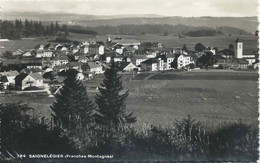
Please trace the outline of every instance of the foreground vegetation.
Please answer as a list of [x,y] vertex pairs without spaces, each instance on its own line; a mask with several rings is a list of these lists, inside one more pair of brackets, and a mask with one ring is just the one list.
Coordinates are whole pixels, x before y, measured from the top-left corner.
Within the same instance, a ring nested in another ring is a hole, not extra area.
[[[115,126],[111,125],[104,126],[94,123],[90,123],[86,126],[69,131],[60,129],[55,127],[53,128],[38,121],[30,115],[24,112],[30,110],[27,106],[20,104],[7,104],[1,106],[1,117],[5,117],[2,121],[3,143],[3,149],[12,153],[14,150],[19,153],[26,154],[50,153],[55,154],[67,153],[76,154],[114,154],[114,160],[183,160],[194,160],[203,161],[207,160],[226,161],[256,161],[258,157],[258,129],[240,122],[227,124],[215,130],[210,132],[204,129],[203,125],[198,121],[189,116],[181,121],[173,121],[174,125],[170,128],[164,128],[157,126],[143,126],[142,130],[133,128],[131,125],[123,124]],[[4,151],[2,156],[8,156]]]

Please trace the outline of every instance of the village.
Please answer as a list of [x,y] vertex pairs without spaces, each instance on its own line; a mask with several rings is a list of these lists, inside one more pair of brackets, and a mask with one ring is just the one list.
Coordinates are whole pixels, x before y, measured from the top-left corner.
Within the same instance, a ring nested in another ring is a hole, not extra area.
[[197,70],[201,68],[212,69],[256,70],[259,68],[258,51],[244,50],[243,43],[239,38],[226,49],[222,49],[207,47],[200,43],[195,44],[195,50],[189,50],[184,43],[183,48],[170,48],[164,47],[160,42],[142,42],[135,40],[126,40],[120,37],[116,37],[113,41],[108,35],[105,41],[90,41],[74,42],[69,44],[57,43],[40,44],[28,51],[19,50],[12,52],[6,52],[1,59],[1,91],[29,91],[33,92],[42,91],[47,91],[49,95],[54,94],[62,87],[64,79],[64,72],[69,69],[74,69],[78,71],[77,79],[84,81],[92,80],[94,77],[104,73],[105,69],[108,67],[112,60],[119,65],[119,72],[122,74],[133,74],[133,77],[145,72],[154,73],[169,71],[188,71]]

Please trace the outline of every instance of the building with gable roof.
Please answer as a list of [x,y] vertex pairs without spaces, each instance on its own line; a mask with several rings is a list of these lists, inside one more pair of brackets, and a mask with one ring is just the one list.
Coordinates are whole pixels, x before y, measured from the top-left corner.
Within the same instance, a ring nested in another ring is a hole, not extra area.
[[22,74],[17,75],[15,79],[15,85],[17,89],[24,90],[25,88],[32,87],[44,88],[43,82],[43,78],[40,74],[36,73],[32,73],[28,74],[20,73]]

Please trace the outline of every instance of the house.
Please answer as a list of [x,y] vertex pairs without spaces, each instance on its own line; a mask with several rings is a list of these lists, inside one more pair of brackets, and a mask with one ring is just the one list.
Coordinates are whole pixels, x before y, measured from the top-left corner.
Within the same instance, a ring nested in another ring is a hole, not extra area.
[[85,56],[81,56],[78,58],[78,62],[85,63],[89,62],[88,61],[88,58]]
[[133,71],[134,69],[138,69],[137,68],[133,63],[129,62],[121,62],[119,65],[119,69],[118,67],[119,71]]
[[103,55],[105,52],[105,46],[104,45],[96,44],[92,44],[90,45],[89,46],[89,54],[92,55],[97,55],[95,54]]
[[152,45],[152,47],[161,48],[162,48],[162,44],[158,42],[153,42]]
[[42,74],[42,70],[38,68],[25,68],[21,70],[21,73],[30,74],[31,73],[35,73]]
[[84,45],[80,48],[80,53],[81,51],[84,55],[85,54],[89,53],[89,45]]
[[148,53],[144,55],[148,58],[154,58],[158,55],[157,54],[156,52],[148,52]]
[[140,41],[133,39],[126,39],[120,38],[116,39],[116,37],[113,42],[113,43],[118,44],[125,46],[130,46],[131,45],[136,46],[140,45]]
[[117,44],[118,45],[114,46],[114,50],[119,54],[123,54],[124,50],[125,49],[123,45]]
[[22,56],[25,57],[32,57],[34,55],[29,51],[27,51],[23,53]]
[[176,54],[176,56],[172,65],[173,68],[180,69],[192,63],[194,63],[194,60],[193,62],[190,55]]
[[36,50],[36,56],[34,57],[38,58],[42,58],[43,56],[43,50]]
[[112,51],[108,52],[107,52],[103,55],[105,59],[106,63],[110,63],[113,58],[117,56],[116,52]]
[[167,57],[166,66],[166,70],[168,70],[173,69],[172,65],[176,56],[175,52],[174,54],[169,54],[165,57]]
[[80,62],[70,62],[68,65],[69,68],[75,69],[79,71],[80,72],[82,72],[81,66],[84,64]]
[[40,63],[30,63],[29,65],[28,63],[26,67],[29,69],[35,68],[42,69],[42,64]]
[[56,47],[56,49],[58,52],[67,51],[68,49],[68,48],[62,45],[60,45]]
[[43,44],[39,44],[35,46],[35,50],[40,50],[40,51],[44,50],[44,46],[45,47]]
[[146,60],[142,62],[141,61],[141,66],[143,70],[148,71],[156,71],[160,70],[158,68],[158,63],[161,64],[162,64],[161,62],[162,60],[159,61],[159,59],[151,58],[147,60]]
[[44,88],[43,82],[43,78],[40,74],[36,73],[32,73],[28,74],[20,73],[22,74],[17,75],[15,79],[15,85],[17,89],[24,90],[25,88],[32,87]]
[[132,63],[136,65],[137,66],[141,64],[141,62],[142,62],[148,59],[145,55],[136,55],[131,58]]
[[215,63],[213,65],[214,68],[222,68],[237,69],[248,69],[248,66],[249,64],[247,60],[242,58],[235,58],[229,59],[223,58],[225,59],[217,59],[219,60]]
[[59,65],[68,64],[69,62],[68,57],[64,55],[59,55],[57,56],[51,60],[49,60],[51,63],[52,67]]
[[55,49],[54,45],[50,44],[46,44],[44,47],[44,50],[47,50],[54,51]]
[[259,60],[258,60],[251,65],[253,65],[253,69],[259,69]]
[[80,80],[84,80],[85,78],[84,74],[80,72],[79,72],[76,77],[76,79]]
[[19,49],[11,54],[14,56],[19,56],[23,54],[25,52],[20,49]]
[[75,60],[78,60],[81,55],[81,53],[79,52],[75,52],[77,53],[73,53],[75,54],[73,55]]
[[53,57],[53,52],[49,50],[44,50],[46,51],[43,51],[42,57],[45,58],[49,58]]
[[220,55],[225,58],[234,58],[235,56],[235,54],[233,50],[229,49],[226,49],[219,51],[219,55]]
[[18,74],[19,76],[19,72],[15,70],[16,71],[10,71],[0,72],[0,77],[3,78],[1,77],[6,77],[7,80],[4,85],[7,85],[5,86],[12,84],[14,85],[15,83],[15,78]]
[[158,70],[161,71],[166,70],[167,66],[167,59],[166,55],[160,55],[156,57],[155,58],[159,60],[158,65]]
[[53,68],[47,67],[45,67],[41,70],[43,70],[43,73],[53,72]]
[[56,75],[57,74],[62,71],[67,71],[69,68],[69,66],[64,64],[62,65],[60,65],[53,67],[53,71]]
[[98,62],[90,62],[86,63],[86,70],[94,74],[100,74],[104,73],[102,65]]

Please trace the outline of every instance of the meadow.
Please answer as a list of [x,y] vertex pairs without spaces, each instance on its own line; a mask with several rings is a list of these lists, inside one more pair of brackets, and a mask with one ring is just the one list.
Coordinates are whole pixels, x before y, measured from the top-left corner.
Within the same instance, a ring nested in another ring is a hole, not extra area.
[[257,82],[258,74],[251,72],[240,72],[232,71],[228,72],[224,71],[206,71],[202,70],[197,72],[172,72],[156,74],[148,80],[132,80],[125,84],[125,88],[129,90],[130,93],[127,102],[127,107],[135,112],[136,117],[137,115],[139,126],[143,122],[150,124],[155,124],[165,126],[169,126],[176,120],[182,119],[190,115],[204,124],[209,127],[213,127],[225,123],[241,120],[245,123],[257,125],[258,111],[258,88]]
[[[237,122],[240,120],[244,123],[256,126],[258,123],[258,87],[257,80],[258,76],[257,72],[235,71],[198,70],[200,71],[184,72],[177,72],[171,71],[157,74],[148,79],[140,80],[138,76],[132,79],[132,75],[123,75],[123,82],[125,89],[129,90],[129,95],[127,99],[127,109],[129,112],[134,111],[134,114],[137,118],[136,127],[140,127],[152,125],[166,127],[170,127],[176,120],[180,120],[190,115],[194,118],[202,122],[207,128],[212,129],[216,126],[231,122]],[[41,115],[49,118],[51,113],[50,106],[55,99],[44,95],[6,95],[0,94],[0,100],[4,102],[22,101],[28,103],[30,106],[35,108],[35,114]],[[94,89],[96,88],[102,80],[102,77],[98,77],[85,83],[89,88],[88,92],[90,97],[93,99],[98,91]]]

